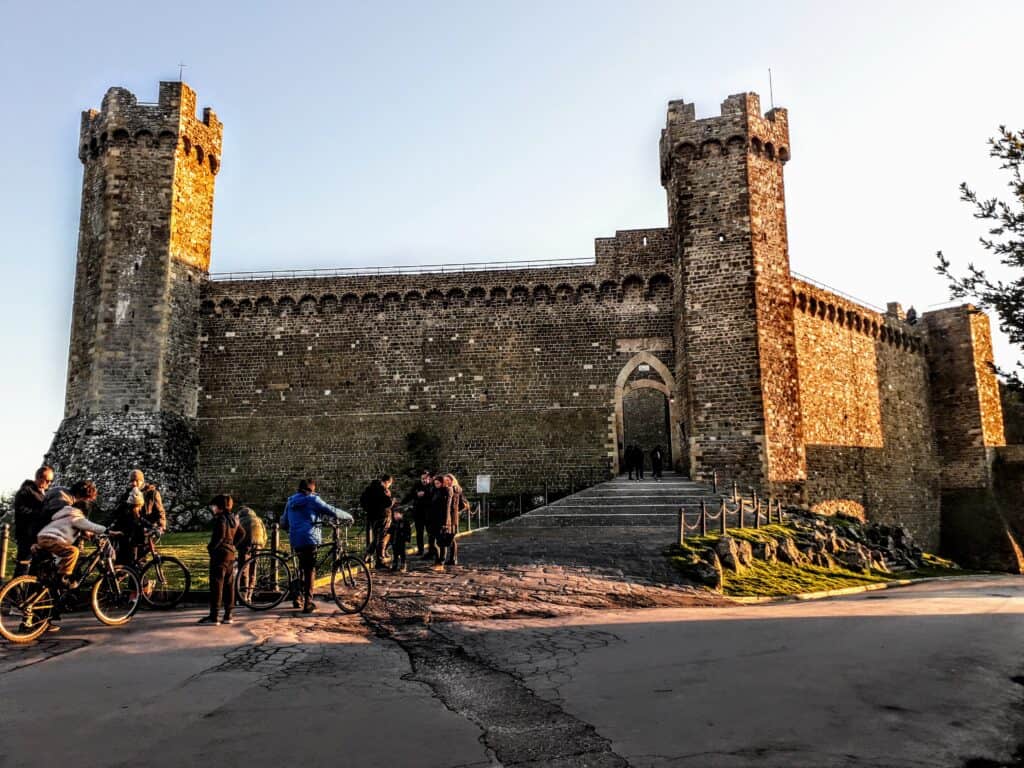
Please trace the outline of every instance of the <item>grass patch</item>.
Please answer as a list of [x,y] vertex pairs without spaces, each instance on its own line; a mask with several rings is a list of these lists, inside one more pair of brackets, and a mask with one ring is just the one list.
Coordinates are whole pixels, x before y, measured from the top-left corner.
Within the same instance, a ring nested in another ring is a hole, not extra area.
[[[756,560],[741,575],[726,569],[723,574],[722,594],[733,596],[780,596],[868,585],[896,580],[950,576],[970,576],[981,572],[960,569],[951,561],[926,552],[923,567],[915,570],[892,573],[877,571],[855,571],[840,567],[829,569],[811,565],[795,566],[780,562],[772,563]],[[722,535],[716,534],[706,536],[688,536],[682,546],[672,546],[666,554],[678,570],[686,575],[688,565],[706,549],[715,547]],[[796,537],[797,529],[783,524],[773,524],[756,528],[728,528],[726,535],[753,543]],[[833,523],[840,521],[843,527],[854,527],[856,522],[834,518]]]
[[741,575],[725,570],[723,582],[723,592],[728,595],[741,596],[776,596],[854,587],[887,582],[897,577],[876,572],[858,573],[842,569],[827,569],[810,565],[798,567],[782,563],[771,563],[755,560]]

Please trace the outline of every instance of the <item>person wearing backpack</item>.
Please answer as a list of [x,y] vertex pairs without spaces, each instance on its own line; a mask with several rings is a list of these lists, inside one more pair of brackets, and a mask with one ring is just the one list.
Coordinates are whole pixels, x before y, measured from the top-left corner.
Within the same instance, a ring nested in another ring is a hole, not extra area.
[[245,547],[239,553],[239,570],[242,575],[242,588],[250,598],[254,588],[256,562],[253,556],[258,549],[262,549],[266,547],[268,540],[267,530],[263,521],[260,517],[251,507],[243,506],[238,511],[239,521],[245,533]]
[[39,531],[49,521],[49,517],[43,520],[43,504],[46,492],[54,480],[54,470],[48,466],[42,466],[36,472],[33,480],[25,480],[15,495],[13,502],[15,538],[17,549],[16,564],[14,572],[15,577],[28,574],[32,557],[31,548],[35,543]]
[[[238,551],[243,548],[245,541],[245,532],[237,516],[233,511],[233,498],[229,495],[222,494],[213,498],[210,503],[210,508],[213,514],[213,528],[210,541],[207,547],[210,559],[209,571],[210,609],[209,615],[200,619],[198,623],[205,625],[229,624],[233,623],[231,615],[235,600],[234,581],[232,574]],[[224,613],[222,621],[218,615],[222,607]]]

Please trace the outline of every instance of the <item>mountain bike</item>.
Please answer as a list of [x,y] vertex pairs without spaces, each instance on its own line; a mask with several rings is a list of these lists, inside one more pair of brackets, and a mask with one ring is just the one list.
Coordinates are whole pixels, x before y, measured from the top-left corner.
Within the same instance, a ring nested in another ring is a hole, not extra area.
[[[302,585],[296,556],[269,550],[259,550],[240,562],[236,575],[236,593],[240,602],[251,610],[262,611],[277,607],[287,596],[297,600],[302,593]],[[361,612],[369,601],[372,591],[372,581],[370,571],[363,559],[347,552],[346,538],[338,535],[341,524],[326,520],[317,524],[322,528],[327,526],[333,530],[332,540],[316,547],[316,569],[319,574],[330,573],[330,595],[343,613],[352,614]]]
[[38,574],[16,577],[0,588],[0,634],[11,643],[27,643],[39,637],[62,612],[73,607],[85,582],[95,571],[99,574],[89,590],[90,602],[93,613],[100,622],[109,626],[123,625],[131,619],[140,604],[141,596],[140,579],[133,569],[115,564],[115,551],[108,535],[102,534],[97,537],[96,548],[83,564],[80,560],[68,584],[62,584],[54,559],[48,552],[38,552],[35,556],[34,571]]
[[174,608],[187,596],[190,590],[191,578],[190,572],[183,562],[177,558],[160,554],[156,547],[162,535],[162,531],[154,526],[147,526],[145,530],[145,552],[132,566],[139,575],[142,589],[142,598],[147,607],[164,610]]

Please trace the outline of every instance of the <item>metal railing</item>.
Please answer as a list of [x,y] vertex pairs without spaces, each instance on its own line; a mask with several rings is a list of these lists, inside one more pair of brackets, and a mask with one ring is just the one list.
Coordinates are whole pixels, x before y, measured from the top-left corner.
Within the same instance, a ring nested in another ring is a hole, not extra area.
[[210,281],[299,279],[356,276],[440,274],[493,271],[515,271],[535,269],[552,269],[572,267],[595,266],[596,262],[590,257],[520,261],[469,262],[454,264],[436,264],[298,269],[251,271],[239,271],[210,273]]
[[[736,523],[730,527],[742,529],[749,526],[759,530],[762,524],[784,523],[785,517],[781,500],[776,500],[770,497],[766,500],[758,496],[757,491],[751,488],[751,498],[748,500],[739,495],[734,487],[733,497],[720,499],[718,511],[714,513],[710,512],[706,501],[702,499],[700,511],[690,511],[680,506],[677,524],[677,541],[680,546],[684,546],[687,533],[699,531],[700,536],[707,536],[709,522],[717,523],[720,535],[726,535],[730,516]],[[688,522],[687,515],[696,516],[693,523]]]
[[887,309],[847,293],[841,290],[803,274],[791,270],[791,277],[801,280],[819,288],[833,293],[843,298],[882,314],[886,313]]

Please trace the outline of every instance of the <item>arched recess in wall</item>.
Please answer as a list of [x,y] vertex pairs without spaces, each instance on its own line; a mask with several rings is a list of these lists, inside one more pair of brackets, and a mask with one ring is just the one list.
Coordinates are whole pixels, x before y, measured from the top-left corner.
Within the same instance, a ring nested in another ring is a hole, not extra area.
[[[622,453],[625,447],[624,442],[625,436],[623,399],[626,394],[637,389],[650,388],[663,393],[668,400],[669,418],[669,437],[672,465],[680,469],[688,463],[683,453],[680,428],[679,406],[675,399],[676,386],[674,378],[666,365],[651,352],[640,352],[632,357],[620,371],[615,384],[615,412],[613,441],[617,448],[615,455],[615,473],[619,473],[624,466]],[[647,365],[660,379],[648,378],[630,381],[630,376],[642,365]]]

